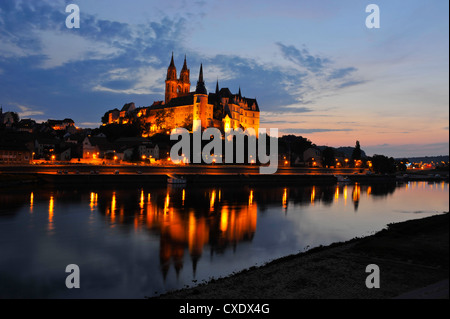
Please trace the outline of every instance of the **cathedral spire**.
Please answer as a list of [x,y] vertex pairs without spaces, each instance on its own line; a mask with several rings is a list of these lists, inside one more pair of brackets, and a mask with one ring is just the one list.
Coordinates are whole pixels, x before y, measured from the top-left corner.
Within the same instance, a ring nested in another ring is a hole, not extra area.
[[[187,66],[187,62],[186,55],[185,55],[183,67],[180,73],[180,80],[181,82],[186,84],[190,83],[190,71]],[[182,91],[185,93],[188,93],[189,91],[189,89],[187,89]]]
[[239,93],[238,94],[240,98],[242,97],[241,93],[241,89],[239,85]]
[[198,94],[203,94],[207,95],[207,92],[203,78],[203,72],[202,63],[201,65],[199,74],[199,78],[198,80],[196,89],[195,93]]
[[218,80],[217,78],[216,87],[216,92],[215,90],[216,96],[219,92],[219,85]]
[[174,62],[173,52],[172,51],[172,56],[170,64],[168,68],[166,80],[175,80],[177,79],[176,68]]
[[202,64],[201,64],[199,76],[199,80],[197,81],[201,82],[205,82],[203,80],[203,71]]
[[173,54],[173,50],[172,52],[172,56],[171,61],[169,68],[174,67],[175,67]]
[[187,70],[187,63],[186,56],[185,54],[183,69],[182,67],[182,71]]

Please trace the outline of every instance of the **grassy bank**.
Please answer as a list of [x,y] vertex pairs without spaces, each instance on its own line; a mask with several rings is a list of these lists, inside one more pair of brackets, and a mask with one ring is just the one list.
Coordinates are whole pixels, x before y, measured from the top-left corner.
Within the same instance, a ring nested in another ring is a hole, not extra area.
[[[389,225],[388,228],[368,237],[354,239],[344,243],[338,243],[325,247],[318,247],[307,252],[278,259],[258,268],[253,267],[226,278],[218,279],[195,287],[168,293],[159,297],[165,299],[220,299],[224,298],[237,299],[295,299],[333,299],[338,298],[359,299],[377,299],[392,298],[413,290],[424,287],[448,278],[449,264],[449,212],[421,219],[413,220]],[[380,288],[367,289],[365,282],[368,275],[365,267],[370,264],[377,264],[380,270]],[[448,298],[448,288],[445,294],[438,297]]]

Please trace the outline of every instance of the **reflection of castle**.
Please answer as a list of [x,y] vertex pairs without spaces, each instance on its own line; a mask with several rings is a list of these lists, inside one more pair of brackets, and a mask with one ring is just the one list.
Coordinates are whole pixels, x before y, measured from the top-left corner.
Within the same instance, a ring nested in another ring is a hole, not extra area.
[[[253,191],[250,191],[244,205],[230,205],[226,202],[222,202],[222,195],[221,190],[210,190],[203,193],[187,194],[185,189],[169,189],[165,192],[160,192],[145,193],[142,189],[139,198],[139,202],[113,192],[111,198],[104,201],[98,199],[98,194],[91,194],[91,208],[98,205],[100,209],[113,224],[131,223],[135,229],[146,229],[159,232],[160,242],[160,266],[165,279],[172,263],[178,275],[183,266],[186,247],[189,252],[195,274],[197,262],[201,258],[205,245],[210,245],[211,253],[224,251],[228,246],[235,247],[239,242],[251,240],[256,230],[257,214],[257,205],[253,201]],[[204,207],[199,207],[201,203],[205,203]]]
[[259,120],[260,112],[257,100],[243,97],[239,88],[239,94],[232,94],[228,88],[219,89],[219,85],[217,81],[215,93],[208,93],[203,78],[203,69],[201,65],[196,90],[190,93],[190,71],[187,67],[186,57],[178,79],[173,55],[168,69],[165,84],[165,100],[155,102],[149,107],[136,108],[134,103],[126,104],[121,111],[117,109],[105,113],[104,123],[111,124],[115,123],[126,124],[139,119],[145,129],[144,136],[150,135],[156,132],[167,131],[179,127],[192,128],[193,120],[201,120],[201,128],[214,127],[224,130],[231,128],[253,128],[257,132],[259,128]]
[[[234,249],[240,243],[252,240],[256,231],[258,211],[263,213],[269,206],[282,207],[287,213],[290,205],[314,205],[321,203],[328,205],[341,202],[345,205],[353,203],[356,209],[362,194],[373,195],[384,195],[394,192],[396,185],[328,185],[305,187],[258,188],[257,190],[248,188],[231,189],[201,188],[160,188],[149,191],[132,190],[93,192],[84,195],[83,202],[88,199],[91,212],[99,210],[114,228],[118,224],[130,226],[119,228],[123,231],[136,230],[148,230],[160,238],[160,268],[165,279],[172,265],[178,275],[183,267],[187,251],[192,262],[194,275],[198,261],[204,253],[205,246],[209,246],[211,255],[224,252],[228,248]],[[54,204],[63,200],[58,193],[51,193],[46,198],[48,205],[48,230],[53,230]],[[42,196],[37,193],[31,193],[30,202],[30,211],[32,211],[36,200]],[[70,195],[70,200],[75,199]]]

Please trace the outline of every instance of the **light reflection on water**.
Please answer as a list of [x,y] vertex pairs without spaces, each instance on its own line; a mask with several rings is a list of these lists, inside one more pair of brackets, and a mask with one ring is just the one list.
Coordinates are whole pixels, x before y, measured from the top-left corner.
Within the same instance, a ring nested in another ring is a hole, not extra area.
[[[1,191],[0,205],[0,298],[140,298],[179,288],[214,277],[225,276],[233,272],[314,247],[370,234],[383,228],[389,223],[428,216],[448,210],[448,183],[411,182],[403,184],[345,185],[301,187],[172,187],[125,189],[115,188],[69,189],[49,189],[37,188]],[[73,263],[79,265],[81,273],[81,289],[70,290],[65,287],[65,266]]]

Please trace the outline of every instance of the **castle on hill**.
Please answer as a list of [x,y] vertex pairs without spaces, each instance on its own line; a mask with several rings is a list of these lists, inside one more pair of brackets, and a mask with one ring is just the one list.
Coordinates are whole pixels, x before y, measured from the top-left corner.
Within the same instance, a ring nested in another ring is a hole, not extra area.
[[168,132],[175,128],[182,127],[192,130],[193,120],[201,120],[202,129],[213,127],[226,131],[231,128],[235,129],[240,128],[244,130],[251,127],[258,133],[260,118],[259,106],[256,99],[247,98],[242,96],[240,88],[238,93],[234,94],[227,88],[220,89],[217,80],[215,92],[208,94],[203,77],[203,68],[201,64],[195,91],[191,92],[190,73],[185,56],[184,63],[178,78],[173,56],[168,68],[165,83],[165,101],[155,101],[151,106],[136,108],[134,103],[125,104],[121,110],[115,109],[107,112],[102,119],[103,124],[128,124],[138,120],[145,129],[143,135],[145,137],[161,132]]

